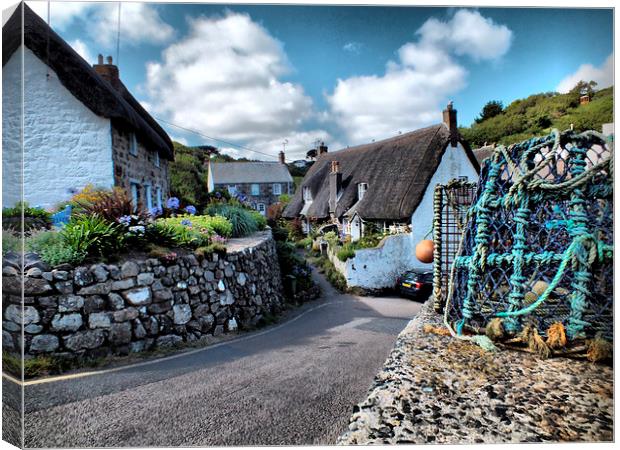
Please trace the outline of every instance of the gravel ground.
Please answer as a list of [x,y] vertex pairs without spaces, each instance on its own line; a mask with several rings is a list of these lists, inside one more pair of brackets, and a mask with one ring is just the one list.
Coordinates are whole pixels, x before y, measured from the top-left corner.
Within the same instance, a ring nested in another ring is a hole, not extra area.
[[433,312],[431,299],[425,304],[420,313],[402,332],[382,371],[376,377],[368,398],[355,407],[348,431],[340,437],[339,444],[441,443],[447,444],[524,442],[613,441],[613,369],[608,366],[562,358],[543,361],[528,353],[515,351],[486,352],[475,345],[448,337],[424,333],[424,324],[441,325],[441,317]]

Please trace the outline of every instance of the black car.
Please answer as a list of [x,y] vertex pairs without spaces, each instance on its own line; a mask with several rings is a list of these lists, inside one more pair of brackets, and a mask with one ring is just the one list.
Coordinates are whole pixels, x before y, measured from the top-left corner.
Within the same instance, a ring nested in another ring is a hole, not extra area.
[[413,298],[421,300],[426,300],[432,291],[433,283],[433,272],[424,270],[410,270],[397,279],[397,287],[401,296]]

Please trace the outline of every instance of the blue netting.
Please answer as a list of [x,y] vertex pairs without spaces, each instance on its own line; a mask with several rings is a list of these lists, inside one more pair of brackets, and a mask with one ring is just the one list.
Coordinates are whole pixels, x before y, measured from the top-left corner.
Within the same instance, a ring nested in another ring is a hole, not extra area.
[[542,336],[553,323],[562,322],[570,339],[589,337],[599,333],[606,339],[613,339],[613,165],[611,145],[599,133],[589,132],[579,134],[569,131],[561,133],[554,131],[551,135],[526,141],[507,148],[499,146],[483,166],[473,205],[469,211],[469,222],[453,270],[452,293],[446,314],[458,333],[468,329],[478,333],[495,317],[501,317],[506,331],[517,333],[527,323],[535,326]]

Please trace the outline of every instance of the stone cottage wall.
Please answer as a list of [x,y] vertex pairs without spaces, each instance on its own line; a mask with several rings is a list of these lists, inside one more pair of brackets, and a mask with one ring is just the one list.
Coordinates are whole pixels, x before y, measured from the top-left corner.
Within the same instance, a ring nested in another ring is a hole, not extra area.
[[22,323],[24,327],[25,355],[48,354],[67,357],[124,354],[199,340],[256,324],[265,313],[279,313],[283,301],[280,271],[271,231],[253,237],[251,245],[234,245],[224,257],[213,254],[202,259],[190,254],[169,262],[159,259],[128,260],[120,264],[97,264],[75,268],[61,267],[46,271],[41,262],[28,264],[30,255],[26,255],[24,283],[24,310],[21,305],[21,277],[17,266],[5,258],[3,270],[3,349],[15,352],[20,350]]

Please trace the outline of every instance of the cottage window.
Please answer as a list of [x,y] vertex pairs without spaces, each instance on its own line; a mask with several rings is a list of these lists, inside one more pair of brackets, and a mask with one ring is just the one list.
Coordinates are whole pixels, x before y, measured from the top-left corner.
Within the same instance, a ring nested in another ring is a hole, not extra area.
[[134,156],[138,156],[138,149],[137,138],[134,132],[130,134],[129,147],[129,153]]
[[258,203],[257,206],[257,211],[261,213],[263,215],[265,215],[266,208],[264,203]]
[[237,186],[235,185],[228,185],[227,188],[228,192],[231,196],[235,196],[237,192]]
[[280,183],[274,183],[272,187],[273,196],[274,195],[281,195],[282,192],[281,185]]
[[162,208],[163,204],[162,192],[161,187],[156,187],[156,203],[157,207]]
[[137,210],[139,203],[139,184],[134,182],[130,182],[130,188],[132,203],[134,210]]
[[158,151],[155,151],[154,158],[154,165],[159,168],[160,166],[160,156]]
[[309,187],[303,187],[303,198],[304,202],[312,202],[312,195]]
[[251,187],[251,195],[256,196],[258,196],[260,192],[260,189],[259,184],[252,184]]
[[146,198],[147,208],[149,210],[153,207],[152,188],[150,185],[146,185],[145,188],[145,194]]
[[366,183],[358,183],[358,200],[361,200],[364,196],[364,195],[368,188],[368,184]]

